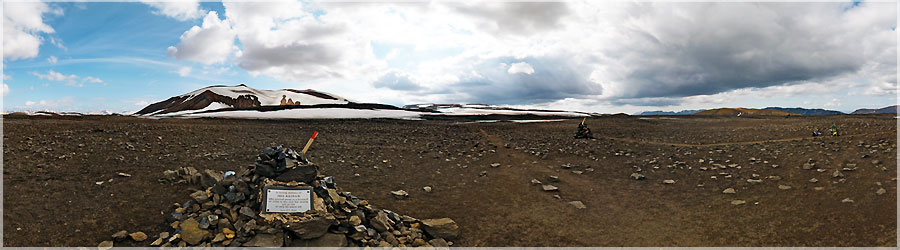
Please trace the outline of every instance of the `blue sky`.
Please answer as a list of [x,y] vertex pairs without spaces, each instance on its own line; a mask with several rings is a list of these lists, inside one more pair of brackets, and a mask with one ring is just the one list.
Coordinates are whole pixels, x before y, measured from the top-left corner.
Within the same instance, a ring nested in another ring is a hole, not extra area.
[[896,104],[896,5],[892,3],[847,2],[835,3],[611,3],[602,5],[588,2],[474,4],[445,2],[351,4],[306,2],[232,3],[182,1],[163,3],[121,2],[4,3],[3,112],[45,110],[87,112],[126,112],[209,85],[244,83],[257,89],[308,88],[331,92],[354,100],[398,105],[435,102],[477,103],[609,113],[727,107],[764,107],[773,106],[823,108],[848,112],[860,108],[876,108]]

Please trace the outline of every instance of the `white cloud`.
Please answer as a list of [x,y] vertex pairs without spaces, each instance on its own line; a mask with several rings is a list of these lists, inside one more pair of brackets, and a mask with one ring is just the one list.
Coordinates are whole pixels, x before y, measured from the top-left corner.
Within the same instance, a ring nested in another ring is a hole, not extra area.
[[40,34],[49,34],[55,32],[53,28],[44,23],[42,16],[46,13],[58,15],[62,15],[62,10],[57,8],[52,8],[44,2],[3,2],[3,60],[15,60],[36,57],[39,52],[39,48],[43,40]]
[[24,108],[23,106],[17,107],[19,108],[29,110],[43,110],[66,111],[71,110],[75,101],[74,97],[64,97],[58,99],[40,100],[36,101],[28,100],[24,103]]
[[71,81],[79,78],[77,77],[79,76],[72,74],[74,75],[66,75],[52,70],[48,70],[47,74],[41,74],[37,72],[31,72],[31,74],[43,80],[58,81]]
[[167,16],[180,21],[185,21],[199,18],[204,15],[205,12],[199,8],[199,2],[196,0],[184,0],[159,2],[151,0],[139,0],[142,2],[156,9],[154,14]]
[[58,62],[58,58],[54,56],[49,56],[51,57],[48,57],[47,61],[51,64],[56,64]]
[[510,66],[508,70],[508,74],[516,74],[520,73],[530,75],[534,73],[535,72],[532,66],[529,64],[525,62],[520,62],[518,63],[514,63]]
[[88,77],[84,77],[82,80],[82,82],[95,83],[104,83],[104,81],[98,78],[93,77],[89,76]]
[[10,90],[7,84],[4,83],[2,87],[2,96],[5,96],[9,94]]
[[11,80],[12,78],[12,77],[8,75],[2,74],[2,80],[6,81],[7,80]]
[[[79,87],[83,87],[85,82],[90,83],[101,83],[105,84],[102,79],[90,76],[83,77],[83,78],[73,74],[72,75],[68,75],[50,70],[48,70],[46,74],[42,74],[37,72],[31,72],[31,74],[43,80],[62,82],[66,85],[70,86]],[[46,83],[42,86],[49,86]]]
[[225,62],[228,57],[234,49],[234,38],[235,34],[228,23],[228,20],[220,20],[215,11],[210,11],[204,19],[201,26],[194,26],[189,30],[183,33],[181,37],[181,42],[175,46],[169,46],[167,52],[168,56],[183,60],[192,61],[209,64]]
[[186,67],[181,67],[178,71],[178,75],[182,77],[188,76],[191,73],[192,69],[191,67],[185,66]]

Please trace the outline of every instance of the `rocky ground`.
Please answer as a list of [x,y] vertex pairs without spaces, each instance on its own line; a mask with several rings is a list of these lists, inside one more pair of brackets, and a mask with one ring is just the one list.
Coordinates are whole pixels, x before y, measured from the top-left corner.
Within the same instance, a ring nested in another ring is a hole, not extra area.
[[[538,123],[478,123],[458,121],[345,120],[271,121],[205,119],[149,119],[126,117],[3,117],[3,246],[96,246],[121,230],[149,234],[149,240],[116,242],[116,246],[148,246],[160,233],[171,229],[166,221],[174,203],[190,200],[193,192],[188,185],[161,181],[164,171],[184,167],[222,171],[235,170],[252,164],[262,148],[280,144],[301,149],[312,132],[320,132],[309,156],[344,189],[384,209],[418,218],[453,218],[461,231],[453,246],[896,246],[897,242],[897,145],[897,121],[890,115],[818,117],[736,118],[691,117],[665,118],[608,117],[587,120],[595,139],[573,139],[579,120]],[[824,131],[833,123],[842,129],[843,137],[812,137],[808,134],[817,127]],[[391,191],[406,190],[408,197],[398,200]]]

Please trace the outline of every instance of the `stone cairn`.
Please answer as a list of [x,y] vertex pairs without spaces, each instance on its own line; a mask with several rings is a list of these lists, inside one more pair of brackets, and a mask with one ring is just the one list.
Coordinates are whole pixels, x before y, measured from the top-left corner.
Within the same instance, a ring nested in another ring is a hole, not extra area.
[[591,132],[590,127],[589,129],[585,123],[585,119],[579,125],[575,135],[574,138],[579,139],[589,139],[594,138]]
[[[203,247],[235,246],[256,247],[344,247],[348,246],[367,247],[449,247],[458,236],[458,227],[454,221],[448,218],[420,220],[373,206],[368,201],[337,188],[333,178],[320,175],[316,165],[306,160],[295,151],[280,146],[266,149],[259,155],[255,164],[234,172],[223,173],[211,170],[198,171],[191,167],[165,171],[163,181],[198,185],[204,189],[191,194],[192,199],[183,203],[175,203],[173,212],[166,217],[172,231],[162,233],[152,242],[151,246],[174,247],[196,246]],[[262,201],[260,189],[270,185],[285,186],[312,186],[313,198],[313,208],[304,213],[260,213]]]

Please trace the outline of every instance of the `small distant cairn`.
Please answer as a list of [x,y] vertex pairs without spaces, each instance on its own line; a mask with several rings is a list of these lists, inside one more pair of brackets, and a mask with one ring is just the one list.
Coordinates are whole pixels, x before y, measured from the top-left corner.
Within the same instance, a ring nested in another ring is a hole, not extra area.
[[[459,234],[459,228],[452,219],[445,218],[421,220],[376,207],[364,199],[338,189],[333,177],[320,175],[318,167],[304,158],[304,153],[279,146],[265,149],[258,157],[255,164],[236,171],[221,172],[210,170],[198,171],[191,167],[180,168],[165,171],[163,182],[197,185],[202,189],[191,194],[192,200],[173,204],[174,211],[166,217],[170,230],[160,234],[150,245],[166,247],[238,247],[440,247],[449,247]],[[312,206],[308,211],[297,213],[266,213],[264,205],[264,191],[272,187],[296,187],[311,190]]]
[[579,125],[575,135],[574,138],[579,139],[590,139],[594,138],[591,131],[587,126],[585,123],[586,117]]

